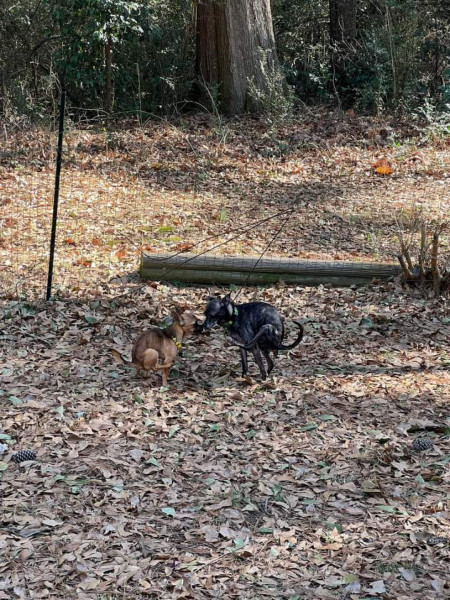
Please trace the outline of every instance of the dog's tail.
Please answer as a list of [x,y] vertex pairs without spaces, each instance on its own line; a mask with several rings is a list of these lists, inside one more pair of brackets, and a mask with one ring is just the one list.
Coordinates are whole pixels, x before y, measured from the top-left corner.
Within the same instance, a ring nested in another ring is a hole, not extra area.
[[251,350],[257,342],[262,335],[274,329],[273,325],[269,324],[264,324],[259,330],[253,339],[247,344],[240,342],[233,338],[229,338],[229,341],[234,345],[247,350]]
[[[253,339],[247,344],[242,343],[232,338],[230,340],[233,344],[238,346],[247,350],[251,350],[255,345],[258,341],[260,337],[266,333],[275,330],[274,326],[270,324],[264,324],[259,330]],[[292,344],[286,345],[282,344],[273,350],[288,350],[292,349],[298,345],[301,341],[304,333],[304,329],[300,322],[294,321],[294,322],[300,330],[300,331],[296,339]]]
[[301,341],[303,338],[304,333],[304,329],[301,323],[296,321],[294,321],[295,325],[299,328],[299,332],[297,337],[295,341],[290,344],[286,345],[282,344],[277,348],[280,350],[289,350],[294,348],[299,345]]

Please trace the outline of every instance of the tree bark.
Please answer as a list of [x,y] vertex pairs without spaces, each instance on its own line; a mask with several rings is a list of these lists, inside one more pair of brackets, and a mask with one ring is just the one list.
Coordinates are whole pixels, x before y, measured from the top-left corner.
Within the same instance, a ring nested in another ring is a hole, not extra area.
[[197,44],[196,73],[200,86],[209,86],[213,94],[216,87],[221,109],[231,114],[240,114],[247,110],[257,113],[262,107],[248,93],[250,80],[258,90],[264,92],[267,88],[268,80],[279,67],[276,52],[270,4],[270,0],[197,0]]
[[356,36],[356,0],[330,0],[329,4],[330,12],[330,38],[332,43],[338,44],[343,44],[352,43]]
[[330,58],[331,74],[333,81],[333,91],[339,91],[349,86],[348,69],[348,64],[352,57],[355,51],[354,43],[357,32],[357,21],[356,0],[329,0],[330,22]]

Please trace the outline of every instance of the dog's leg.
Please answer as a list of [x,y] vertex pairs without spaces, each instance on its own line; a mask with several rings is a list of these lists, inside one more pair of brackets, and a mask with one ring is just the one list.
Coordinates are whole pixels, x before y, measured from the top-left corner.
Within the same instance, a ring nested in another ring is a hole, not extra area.
[[167,387],[168,383],[168,378],[170,371],[170,366],[167,368],[163,368],[162,371],[162,383],[163,387]]
[[248,365],[247,352],[245,349],[241,348],[240,349],[241,359],[242,371],[242,375],[245,376],[248,371]]
[[252,349],[252,353],[257,364],[260,370],[262,380],[264,380],[267,378],[267,374],[265,368],[260,349],[256,344]]
[[269,351],[265,350],[261,350],[261,351],[267,362],[268,367],[267,374],[270,374],[274,367],[274,364],[270,356]]

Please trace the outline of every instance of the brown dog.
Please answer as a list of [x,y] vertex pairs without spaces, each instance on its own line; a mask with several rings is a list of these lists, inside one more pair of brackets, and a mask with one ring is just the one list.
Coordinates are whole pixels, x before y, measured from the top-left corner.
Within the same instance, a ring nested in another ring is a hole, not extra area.
[[[131,363],[137,370],[137,374],[141,370],[145,371],[148,377],[151,370],[162,370],[162,386],[167,386],[170,370],[175,361],[181,347],[184,337],[194,332],[198,319],[193,311],[189,310],[182,312],[178,309],[173,314],[173,323],[165,329],[154,327],[142,333],[135,341],[132,350],[132,359]],[[112,353],[114,357],[124,363],[128,363],[117,351],[113,350]]]

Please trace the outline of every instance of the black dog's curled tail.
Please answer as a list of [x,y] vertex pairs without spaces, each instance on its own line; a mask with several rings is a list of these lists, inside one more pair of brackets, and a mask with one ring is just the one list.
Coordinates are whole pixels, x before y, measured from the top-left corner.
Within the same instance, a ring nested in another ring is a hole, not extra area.
[[[260,337],[264,334],[274,329],[273,325],[267,324],[263,325],[253,339],[247,344],[240,343],[240,342],[233,338],[229,339],[233,344],[247,350],[251,350],[257,342]],[[294,321],[295,325],[300,329],[300,331],[296,339],[292,344],[286,345],[282,344],[273,350],[289,350],[295,348],[301,341],[303,337],[304,332],[304,328],[300,322]]]
[[304,333],[304,329],[301,323],[297,321],[294,321],[295,325],[299,328],[299,333],[296,339],[293,343],[286,345],[281,344],[278,348],[280,350],[289,350],[294,348],[299,345],[301,341],[303,338]]
[[228,338],[231,343],[239,347],[247,350],[251,350],[255,345],[261,336],[270,331],[270,333],[274,329],[273,325],[269,324],[264,324],[259,330],[253,339],[247,344],[243,343],[237,339],[233,337]]

